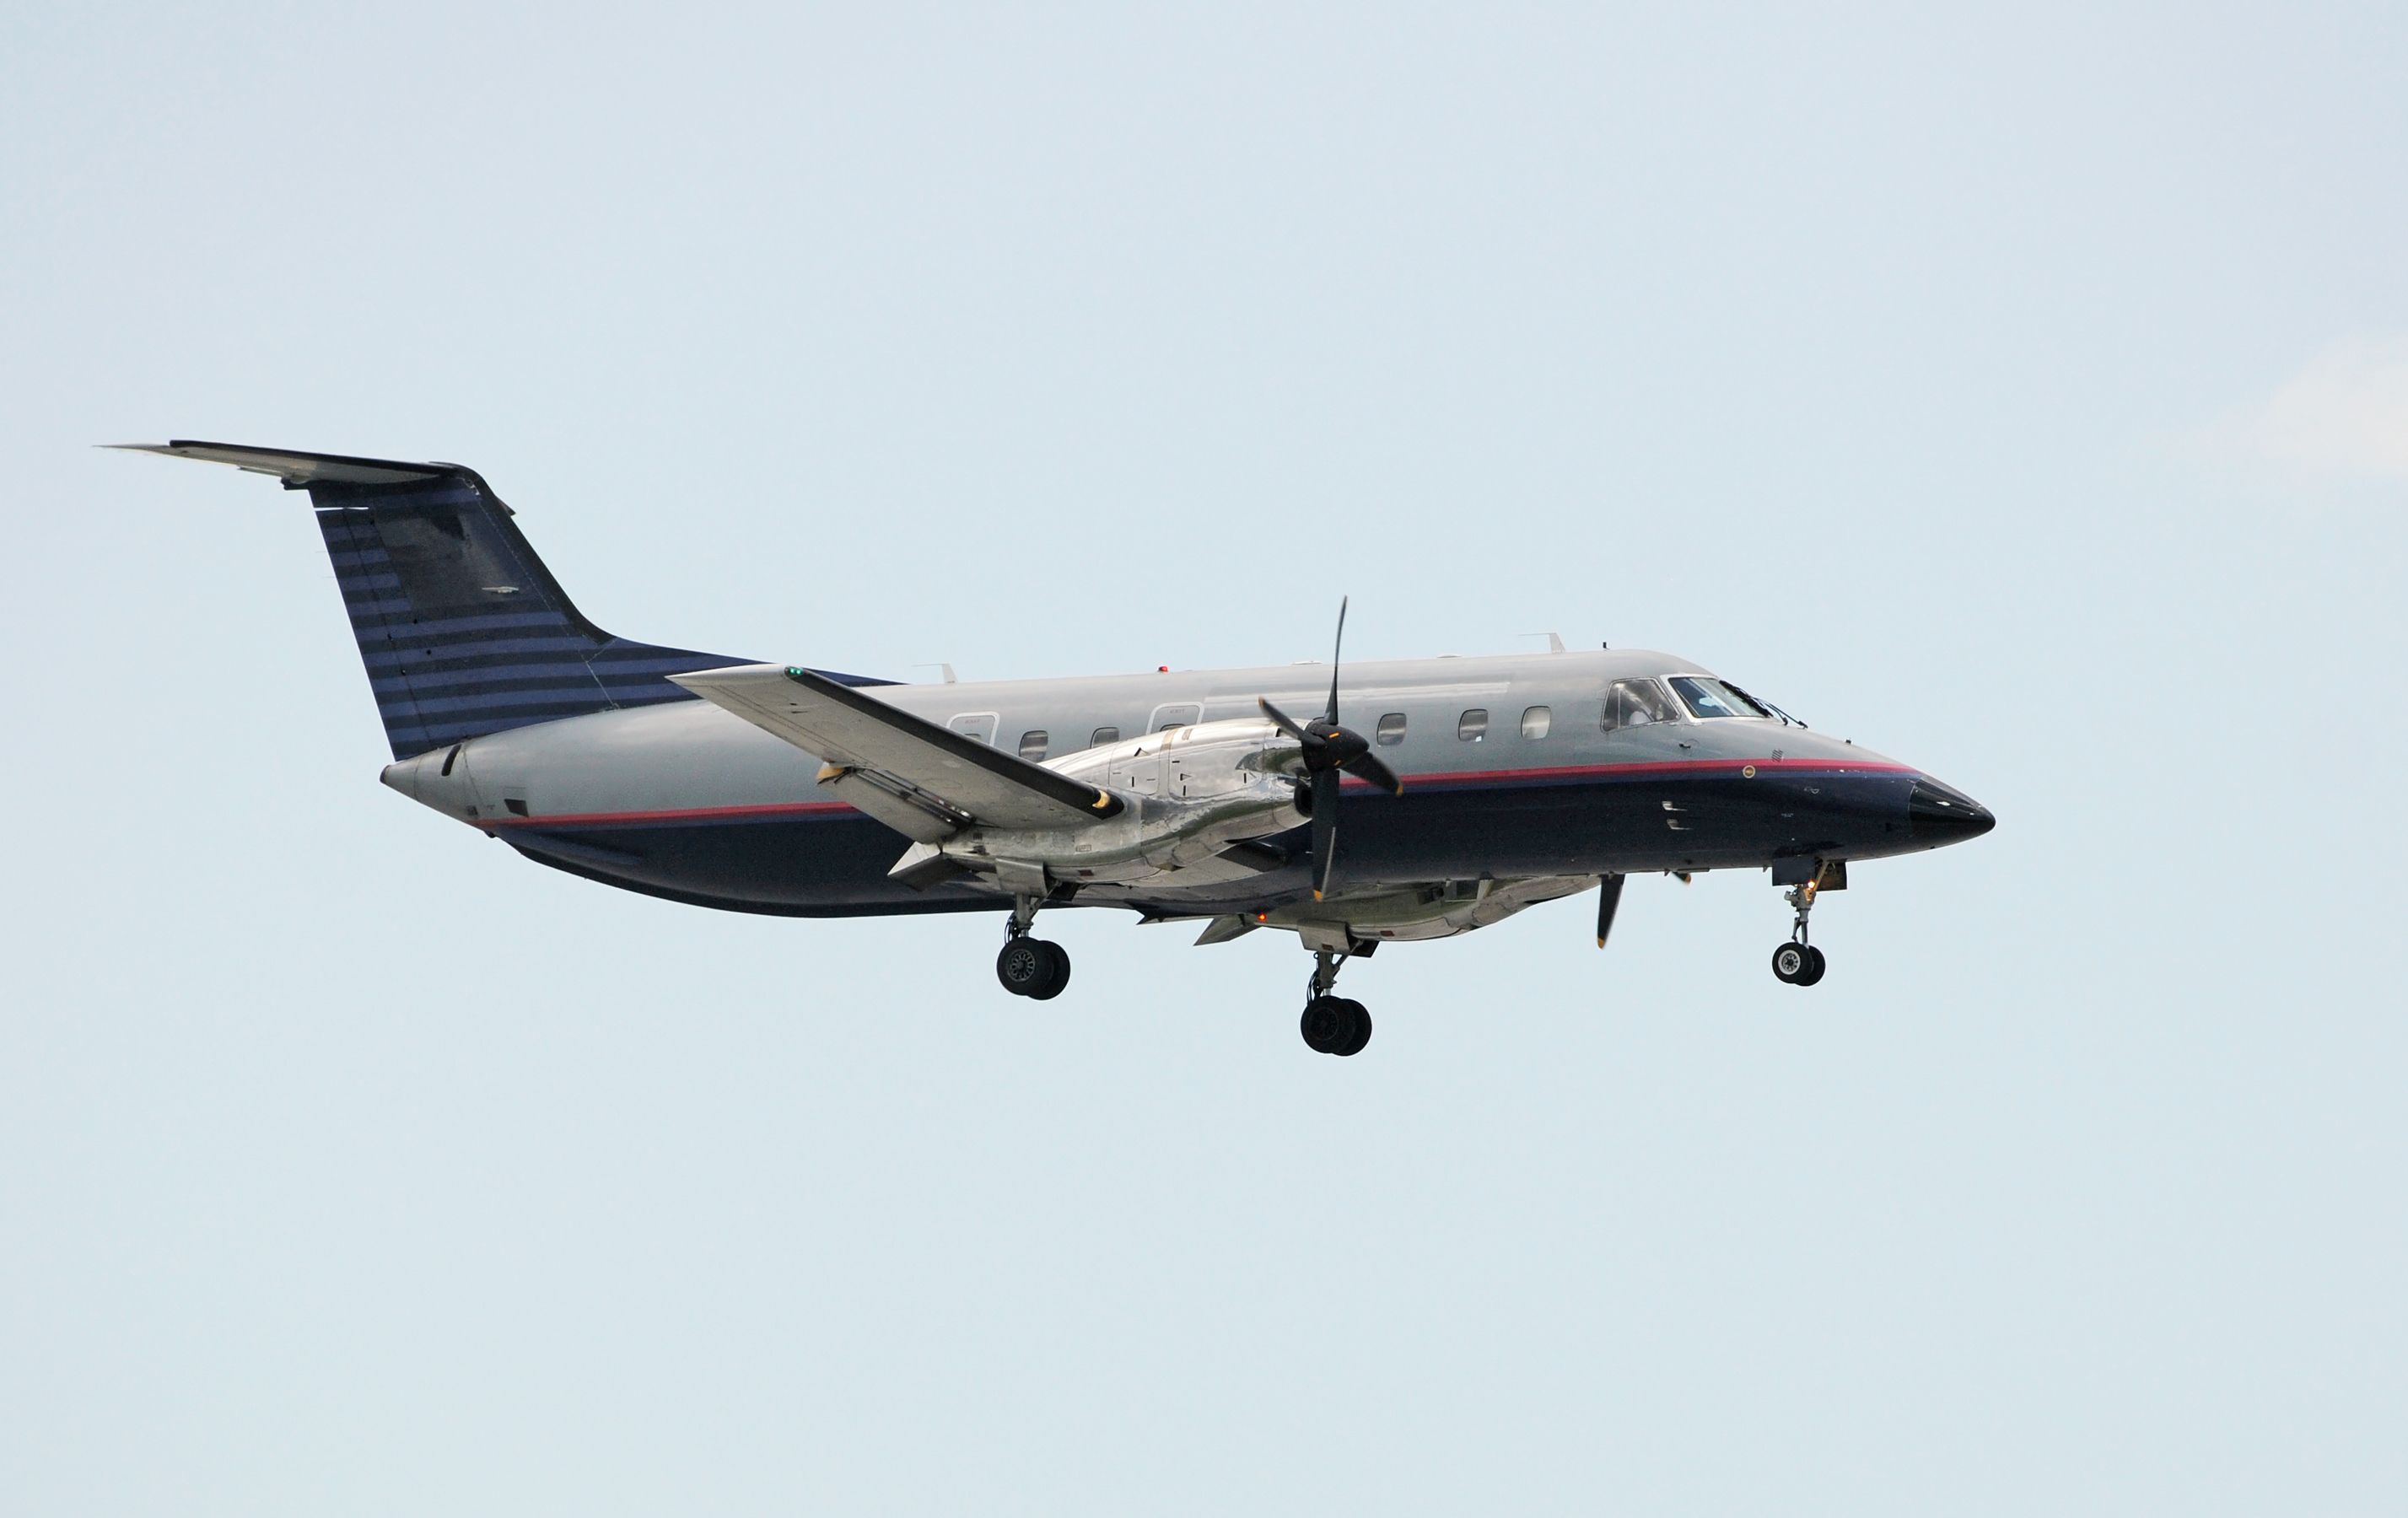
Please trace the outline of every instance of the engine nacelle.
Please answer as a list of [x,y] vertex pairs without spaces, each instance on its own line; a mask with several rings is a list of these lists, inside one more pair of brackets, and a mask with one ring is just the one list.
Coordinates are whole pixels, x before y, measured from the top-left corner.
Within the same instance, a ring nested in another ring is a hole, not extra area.
[[1067,754],[1047,766],[1115,794],[1127,803],[1119,815],[1105,822],[1041,830],[971,827],[907,852],[895,873],[915,872],[939,858],[997,879],[1005,887],[1035,893],[1064,883],[1202,885],[1251,877],[1260,866],[1221,858],[1234,845],[1291,829],[1304,822],[1293,777],[1301,767],[1300,746],[1266,720],[1238,719],[1185,726]]

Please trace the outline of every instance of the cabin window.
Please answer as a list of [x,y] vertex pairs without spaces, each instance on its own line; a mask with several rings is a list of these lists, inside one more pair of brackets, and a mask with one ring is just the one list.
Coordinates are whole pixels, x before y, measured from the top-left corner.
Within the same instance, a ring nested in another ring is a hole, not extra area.
[[958,713],[947,723],[952,730],[982,744],[993,746],[996,743],[998,720],[996,713]]
[[1377,743],[1383,746],[1392,746],[1401,743],[1405,735],[1407,724],[1407,715],[1401,712],[1389,712],[1382,715],[1377,721],[1375,734]]
[[1691,712],[1700,719],[1753,717],[1767,718],[1770,714],[1751,697],[1721,680],[1702,676],[1676,676],[1670,682]]
[[1655,680],[1642,679],[1615,680],[1610,688],[1605,701],[1601,725],[1606,731],[1679,721],[1677,710]]
[[1121,736],[1120,729],[1116,726],[1101,726],[1095,728],[1091,736],[1090,747],[1097,747],[1119,742]]
[[1156,708],[1152,717],[1151,731],[1162,732],[1183,726],[1192,725],[1200,721],[1201,709],[1197,704],[1172,704]]
[[1022,758],[1034,762],[1044,758],[1051,738],[1048,730],[1031,730],[1022,734],[1018,747],[1018,753]]
[[1526,708],[1520,720],[1520,734],[1526,739],[1539,739],[1546,738],[1551,730],[1552,721],[1551,708],[1542,705]]
[[1488,713],[1485,709],[1470,709],[1462,712],[1458,721],[1458,740],[1473,742],[1484,741],[1488,723]]

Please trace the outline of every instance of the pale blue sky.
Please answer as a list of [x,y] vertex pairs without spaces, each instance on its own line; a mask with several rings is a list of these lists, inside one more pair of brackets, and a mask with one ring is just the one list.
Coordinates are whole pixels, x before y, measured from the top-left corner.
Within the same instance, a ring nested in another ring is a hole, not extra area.
[[[12,823],[0,888],[0,1505],[28,1513],[876,1511],[2398,1512],[2408,1507],[2408,1062],[2397,922],[2408,448],[2408,13],[2399,8],[2017,6],[1968,10],[1052,8],[1013,12],[79,7],[0,10],[0,422],[13,551],[0,557]],[[1349,970],[1380,1031],[1362,1059],[1315,1059],[1294,1032],[1306,956],[1266,934],[1215,950],[1101,912],[1063,918],[1077,982],[1041,1007],[994,988],[995,921],[804,923],[702,913],[545,872],[377,786],[383,742],[304,506],[257,479],[89,448],[174,436],[469,462],[491,479],[586,611],[630,637],[878,673],[1056,674],[1319,658],[1340,592],[1360,657],[1513,650],[1531,630],[1680,651],[1992,805],[2002,824],[1973,846],[1867,867],[1816,916],[1830,977],[1800,994],[1765,969],[1786,916],[1759,876],[1636,881],[1603,956],[1581,903]]]

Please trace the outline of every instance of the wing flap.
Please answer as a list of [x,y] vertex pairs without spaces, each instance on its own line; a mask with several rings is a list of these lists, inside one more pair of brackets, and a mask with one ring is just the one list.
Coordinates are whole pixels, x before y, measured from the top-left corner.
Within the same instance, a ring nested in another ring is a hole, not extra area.
[[844,685],[805,668],[764,665],[738,666],[667,677],[707,700],[838,767],[888,778],[907,792],[924,793],[979,824],[992,827],[1042,829],[1097,823],[1118,814],[1125,805],[1118,797],[901,709],[858,688]]

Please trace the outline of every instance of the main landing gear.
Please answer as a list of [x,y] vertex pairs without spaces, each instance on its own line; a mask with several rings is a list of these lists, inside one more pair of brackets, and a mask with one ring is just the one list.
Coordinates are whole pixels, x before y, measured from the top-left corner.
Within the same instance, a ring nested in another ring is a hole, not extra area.
[[1051,999],[1068,986],[1071,968],[1068,954],[1059,945],[1029,936],[1039,897],[1017,896],[1007,932],[1007,940],[996,959],[997,980],[1009,993],[1039,1000]]
[[1300,1019],[1300,1031],[1305,1043],[1316,1053],[1349,1057],[1360,1053],[1369,1042],[1373,1021],[1363,1003],[1333,995],[1338,969],[1347,956],[1326,950],[1315,950],[1316,966],[1309,983],[1309,998]]
[[1818,885],[1811,880],[1791,888],[1785,895],[1796,912],[1791,940],[1781,945],[1772,954],[1772,970],[1778,980],[1789,984],[1811,987],[1822,979],[1826,970],[1825,953],[1809,943],[1808,921]]

